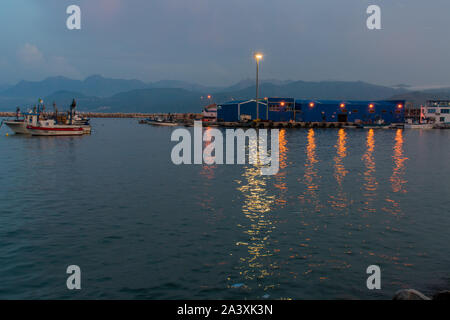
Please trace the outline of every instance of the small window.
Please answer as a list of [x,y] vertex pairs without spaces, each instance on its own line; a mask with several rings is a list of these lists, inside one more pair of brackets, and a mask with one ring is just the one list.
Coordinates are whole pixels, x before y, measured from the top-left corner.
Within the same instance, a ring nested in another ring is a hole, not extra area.
[[387,113],[387,110],[382,110],[382,113]]
[[445,117],[440,117],[440,122],[445,122]]
[[430,113],[435,113],[436,111],[436,109],[428,109],[427,113],[432,114]]
[[358,113],[358,109],[355,109],[351,112],[355,113]]
[[441,113],[445,114],[449,114],[450,113],[450,109],[441,109]]
[[375,113],[375,110],[371,109],[370,111],[369,109],[369,113]]

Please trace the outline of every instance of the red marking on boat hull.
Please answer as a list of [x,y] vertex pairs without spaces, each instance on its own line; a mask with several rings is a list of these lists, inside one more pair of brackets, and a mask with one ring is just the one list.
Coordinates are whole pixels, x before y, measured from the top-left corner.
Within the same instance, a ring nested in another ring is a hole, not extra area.
[[27,129],[32,130],[50,131],[65,131],[72,132],[77,131],[75,132],[82,131],[83,131],[83,128],[79,127],[75,128],[63,128],[41,127],[27,126]]

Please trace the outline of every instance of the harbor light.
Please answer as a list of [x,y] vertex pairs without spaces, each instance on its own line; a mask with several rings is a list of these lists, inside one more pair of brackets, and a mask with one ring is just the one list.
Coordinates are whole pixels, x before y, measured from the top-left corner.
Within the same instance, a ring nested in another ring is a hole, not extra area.
[[283,101],[279,104],[282,106],[286,105],[285,104],[285,102]]
[[340,108],[345,108],[345,104],[343,103],[341,103],[340,106]]
[[315,106],[314,102],[310,102],[309,105],[309,107],[313,108]]
[[374,108],[374,104],[369,104],[369,108],[372,109]]
[[[255,98],[256,104],[256,111],[257,113],[256,118],[259,119],[259,104],[258,100],[259,80],[259,62],[263,57],[262,53],[256,53],[255,52],[254,57],[256,61],[256,100]],[[267,118],[268,116],[268,107],[267,109]]]
[[254,58],[258,61],[262,59],[263,57],[264,56],[260,53],[256,53],[254,56]]
[[396,106],[400,109],[404,107],[403,106],[402,104],[398,104],[398,106]]

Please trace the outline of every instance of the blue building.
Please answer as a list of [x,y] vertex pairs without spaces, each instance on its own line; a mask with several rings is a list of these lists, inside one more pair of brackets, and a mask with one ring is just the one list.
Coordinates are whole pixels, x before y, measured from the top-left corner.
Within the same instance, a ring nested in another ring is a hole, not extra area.
[[304,122],[341,122],[372,123],[382,120],[386,123],[404,123],[405,104],[405,100],[379,101],[311,100],[296,100],[292,98],[267,98],[258,102],[258,111],[254,100],[231,101],[218,106],[217,115],[218,121],[231,122],[235,122],[247,120],[254,120],[258,118],[264,121],[283,122],[291,121]]

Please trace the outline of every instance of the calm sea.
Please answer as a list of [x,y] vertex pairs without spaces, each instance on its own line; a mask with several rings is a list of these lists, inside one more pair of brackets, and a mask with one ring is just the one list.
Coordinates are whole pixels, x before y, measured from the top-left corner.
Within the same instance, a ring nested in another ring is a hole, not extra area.
[[[280,131],[281,168],[276,176],[260,176],[259,169],[249,165],[172,165],[170,153],[174,143],[169,140],[173,128],[138,125],[136,120],[94,120],[92,136],[79,137],[32,137],[5,135],[8,129],[2,128],[0,139],[0,298],[48,299],[278,299],[282,298],[355,299],[391,298],[401,288],[413,288],[429,293],[450,287],[450,130],[427,130],[290,129]],[[81,291],[69,291],[66,287],[66,267],[73,264],[81,266]],[[368,265],[378,265],[381,269],[381,290],[369,291],[366,286]]]

